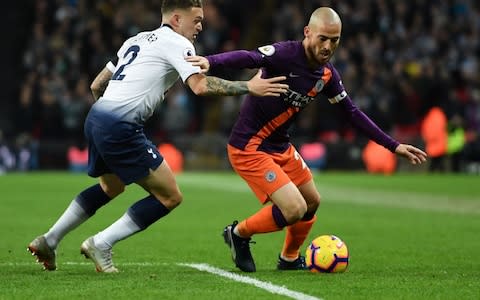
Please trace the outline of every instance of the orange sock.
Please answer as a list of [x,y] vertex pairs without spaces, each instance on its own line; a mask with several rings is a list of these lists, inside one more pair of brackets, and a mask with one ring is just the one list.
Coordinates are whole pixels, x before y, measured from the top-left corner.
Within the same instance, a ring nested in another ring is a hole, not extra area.
[[254,234],[259,233],[265,233],[277,231],[281,230],[283,228],[278,227],[273,217],[272,212],[272,205],[268,205],[259,210],[258,212],[244,220],[240,222],[237,226],[239,232],[241,236],[246,238],[250,237]]
[[300,252],[300,248],[304,242],[310,231],[313,225],[316,220],[316,214],[311,220],[307,221],[300,221],[287,227],[286,235],[282,252],[282,256],[288,259],[295,259],[299,257]]

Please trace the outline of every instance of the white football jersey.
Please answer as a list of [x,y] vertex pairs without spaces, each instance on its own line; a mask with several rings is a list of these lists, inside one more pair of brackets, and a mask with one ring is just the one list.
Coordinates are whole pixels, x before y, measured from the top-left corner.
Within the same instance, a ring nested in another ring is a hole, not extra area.
[[142,32],[126,40],[117,53],[118,59],[111,79],[103,95],[95,104],[95,109],[107,111],[126,121],[142,124],[152,115],[155,109],[164,98],[166,91],[181,77],[184,83],[191,74],[200,73],[200,68],[193,66],[185,60],[186,56],[195,55],[195,49],[193,45],[188,39],[177,33],[167,26],[163,26],[153,31]]

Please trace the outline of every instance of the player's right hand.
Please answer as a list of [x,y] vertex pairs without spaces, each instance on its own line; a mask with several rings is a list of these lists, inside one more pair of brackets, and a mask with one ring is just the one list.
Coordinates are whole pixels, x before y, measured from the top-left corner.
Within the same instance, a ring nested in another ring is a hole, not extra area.
[[203,74],[208,72],[210,68],[210,65],[208,59],[202,56],[188,56],[184,59],[189,62],[192,63],[193,66],[197,66],[200,67],[200,74]]
[[262,72],[261,69],[247,82],[247,86],[250,94],[263,97],[266,96],[272,96],[277,97],[287,92],[289,86],[286,84],[279,83],[286,80],[286,76],[281,76],[270,78],[261,78]]

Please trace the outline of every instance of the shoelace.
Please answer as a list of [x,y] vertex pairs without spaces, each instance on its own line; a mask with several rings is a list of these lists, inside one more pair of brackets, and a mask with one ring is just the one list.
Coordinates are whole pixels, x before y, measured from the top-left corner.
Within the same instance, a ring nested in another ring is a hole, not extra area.
[[299,260],[299,265],[303,267],[306,267],[305,257],[301,256],[299,258],[300,262]]
[[113,253],[110,248],[105,250],[101,250],[104,261],[106,263],[106,267],[109,268],[114,267],[113,264],[112,257]]

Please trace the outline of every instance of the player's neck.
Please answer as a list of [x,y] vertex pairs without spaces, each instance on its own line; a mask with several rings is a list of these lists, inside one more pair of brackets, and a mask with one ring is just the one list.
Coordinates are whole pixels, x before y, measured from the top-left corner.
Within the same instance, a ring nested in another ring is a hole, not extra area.
[[321,64],[315,60],[312,56],[312,55],[307,49],[304,44],[304,46],[303,48],[304,52],[306,61],[309,68],[315,70],[313,69],[317,69],[323,66],[323,64]]

